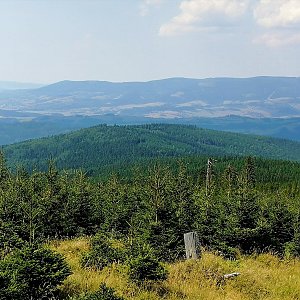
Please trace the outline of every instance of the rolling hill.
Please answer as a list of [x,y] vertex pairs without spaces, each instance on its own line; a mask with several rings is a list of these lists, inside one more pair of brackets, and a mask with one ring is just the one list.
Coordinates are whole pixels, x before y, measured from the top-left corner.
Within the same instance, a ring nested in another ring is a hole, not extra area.
[[82,115],[72,116],[63,116],[59,115],[30,117],[0,118],[0,145],[12,144],[26,140],[50,136],[69,132],[75,130],[89,127],[101,124],[114,125],[136,125],[156,123],[165,124],[172,122],[172,124],[194,125],[201,128],[250,134],[261,135],[300,141],[300,118],[253,118],[237,116],[232,116],[212,118],[185,118],[169,120],[170,119],[152,119],[140,117],[122,116],[118,116],[107,114],[100,116],[86,116]]
[[300,143],[286,140],[256,136],[202,129],[192,126],[161,124],[150,124],[148,125],[126,126],[112,126],[102,125],[76,131],[67,134],[33,140],[3,147],[4,153],[10,166],[22,165],[28,168],[46,169],[48,158],[54,158],[59,168],[82,168],[89,171],[94,171],[111,166],[118,168],[123,165],[127,165],[144,159],[192,156],[196,155],[213,156],[245,156],[250,155],[276,159],[300,161]]
[[63,81],[36,89],[0,92],[0,108],[4,110],[39,114],[44,115],[54,114],[69,115],[100,115],[107,114],[144,117],[152,119],[159,118],[173,119],[178,118],[207,117],[221,117],[229,115],[236,115],[252,117],[300,117],[300,108],[299,104],[300,94],[300,78],[292,77],[256,77],[252,78],[218,78],[198,79],[174,78],[144,82],[131,82],[117,83],[102,81]]
[[[117,83],[102,81],[63,81],[38,88],[11,90],[0,91],[0,145],[15,143],[29,139],[64,133],[77,129],[84,128],[100,124],[117,125],[129,125],[157,123],[189,124],[204,128],[270,136],[290,139],[300,141],[300,78],[292,77],[255,77],[253,78],[218,78],[198,79],[174,78],[144,82],[131,82]],[[11,84],[10,88],[19,86]]]

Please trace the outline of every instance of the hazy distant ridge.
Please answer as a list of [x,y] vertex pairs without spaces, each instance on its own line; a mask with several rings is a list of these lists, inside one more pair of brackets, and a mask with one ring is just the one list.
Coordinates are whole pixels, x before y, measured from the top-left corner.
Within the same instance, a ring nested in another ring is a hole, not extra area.
[[39,88],[43,86],[42,84],[32,83],[19,82],[5,81],[0,81],[0,91],[3,90],[8,90],[25,89],[30,89]]
[[198,79],[174,78],[144,82],[132,82],[116,83],[104,81],[63,81],[38,88],[0,91],[0,144],[8,144],[28,139],[68,132],[72,130],[99,124],[118,124],[122,125],[151,123],[155,122],[162,123],[191,124],[206,128],[237,132],[249,133],[300,140],[300,78],[292,77],[256,77],[243,79],[231,78],[220,78]]
[[300,117],[300,78],[292,77],[256,77],[252,78],[219,78],[197,79],[175,78],[145,82],[135,82],[115,83],[103,81],[63,81],[36,89],[4,92],[0,93],[0,105],[3,110],[10,111],[37,113],[41,115],[49,114],[76,115],[101,115],[110,114],[120,116],[127,116],[144,117],[153,119],[160,118],[170,119],[179,118],[206,117],[217,117],[231,115],[254,117],[282,117],[286,118],[295,117]]

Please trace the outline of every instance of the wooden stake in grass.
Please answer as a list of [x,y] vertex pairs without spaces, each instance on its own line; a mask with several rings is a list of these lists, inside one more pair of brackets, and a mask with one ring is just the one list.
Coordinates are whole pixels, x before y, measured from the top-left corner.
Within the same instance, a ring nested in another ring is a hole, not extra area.
[[212,182],[213,165],[213,159],[209,158],[207,164],[206,182],[206,196],[208,196],[211,188]]
[[198,234],[195,232],[190,232],[185,234],[184,233],[184,238],[186,254],[186,258],[189,259],[198,259],[200,256],[200,244]]

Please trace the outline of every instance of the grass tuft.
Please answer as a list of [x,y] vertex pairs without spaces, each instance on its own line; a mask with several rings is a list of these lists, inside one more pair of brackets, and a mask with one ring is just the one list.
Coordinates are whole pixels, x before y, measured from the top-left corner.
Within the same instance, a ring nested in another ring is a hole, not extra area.
[[[127,268],[121,265],[115,264],[100,271],[93,269],[83,269],[80,265],[80,256],[89,249],[89,239],[85,238],[51,242],[50,247],[65,256],[67,261],[72,268],[73,274],[67,278],[61,288],[62,294],[69,297],[88,291],[96,291],[102,282],[115,289],[119,295],[127,299],[140,300],[157,300],[161,299],[174,300],[184,299],[191,300],[255,300],[287,300],[300,299],[300,259],[282,260],[270,253],[250,256],[241,256],[237,261],[227,260],[210,252],[204,251],[200,260],[179,261],[175,263],[167,265],[169,273],[168,279],[159,284],[155,284],[149,288],[142,288],[130,282],[128,276]],[[224,280],[222,275],[234,272],[241,272],[240,276]]]

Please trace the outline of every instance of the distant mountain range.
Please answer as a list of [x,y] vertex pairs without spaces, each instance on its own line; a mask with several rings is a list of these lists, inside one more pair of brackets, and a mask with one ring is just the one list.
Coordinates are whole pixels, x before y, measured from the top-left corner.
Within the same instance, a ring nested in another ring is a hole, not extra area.
[[39,88],[43,86],[42,84],[30,83],[19,82],[5,81],[0,81],[0,91],[22,89],[30,89]]
[[22,165],[28,168],[46,169],[48,159],[53,158],[59,168],[82,168],[95,174],[107,168],[118,170],[124,166],[155,158],[188,157],[197,155],[206,156],[245,156],[249,155],[277,159],[300,161],[300,143],[298,142],[258,136],[201,129],[193,126],[162,124],[150,124],[134,126],[110,126],[102,125],[89,128],[62,135],[34,140],[6,146],[3,149],[8,162],[10,166],[18,166]]
[[0,106],[2,110],[17,112],[24,114],[40,115],[59,114],[67,116],[74,115],[102,115],[107,114],[144,117],[153,119],[158,118],[172,119],[177,118],[208,117],[221,117],[231,115],[235,115],[251,117],[300,117],[300,78],[272,77],[256,77],[247,79],[225,78],[197,79],[175,78],[146,82],[115,83],[100,81],[63,81],[36,89],[27,90],[9,91],[0,93]]
[[197,79],[175,78],[145,82],[135,82],[115,83],[103,81],[64,81],[37,88],[0,91],[0,144],[11,143],[32,138],[60,133],[101,123],[114,124],[139,124],[156,122],[161,123],[194,124],[202,127],[248,133],[261,134],[300,140],[300,78],[292,77],[255,77],[253,78],[219,78]]

